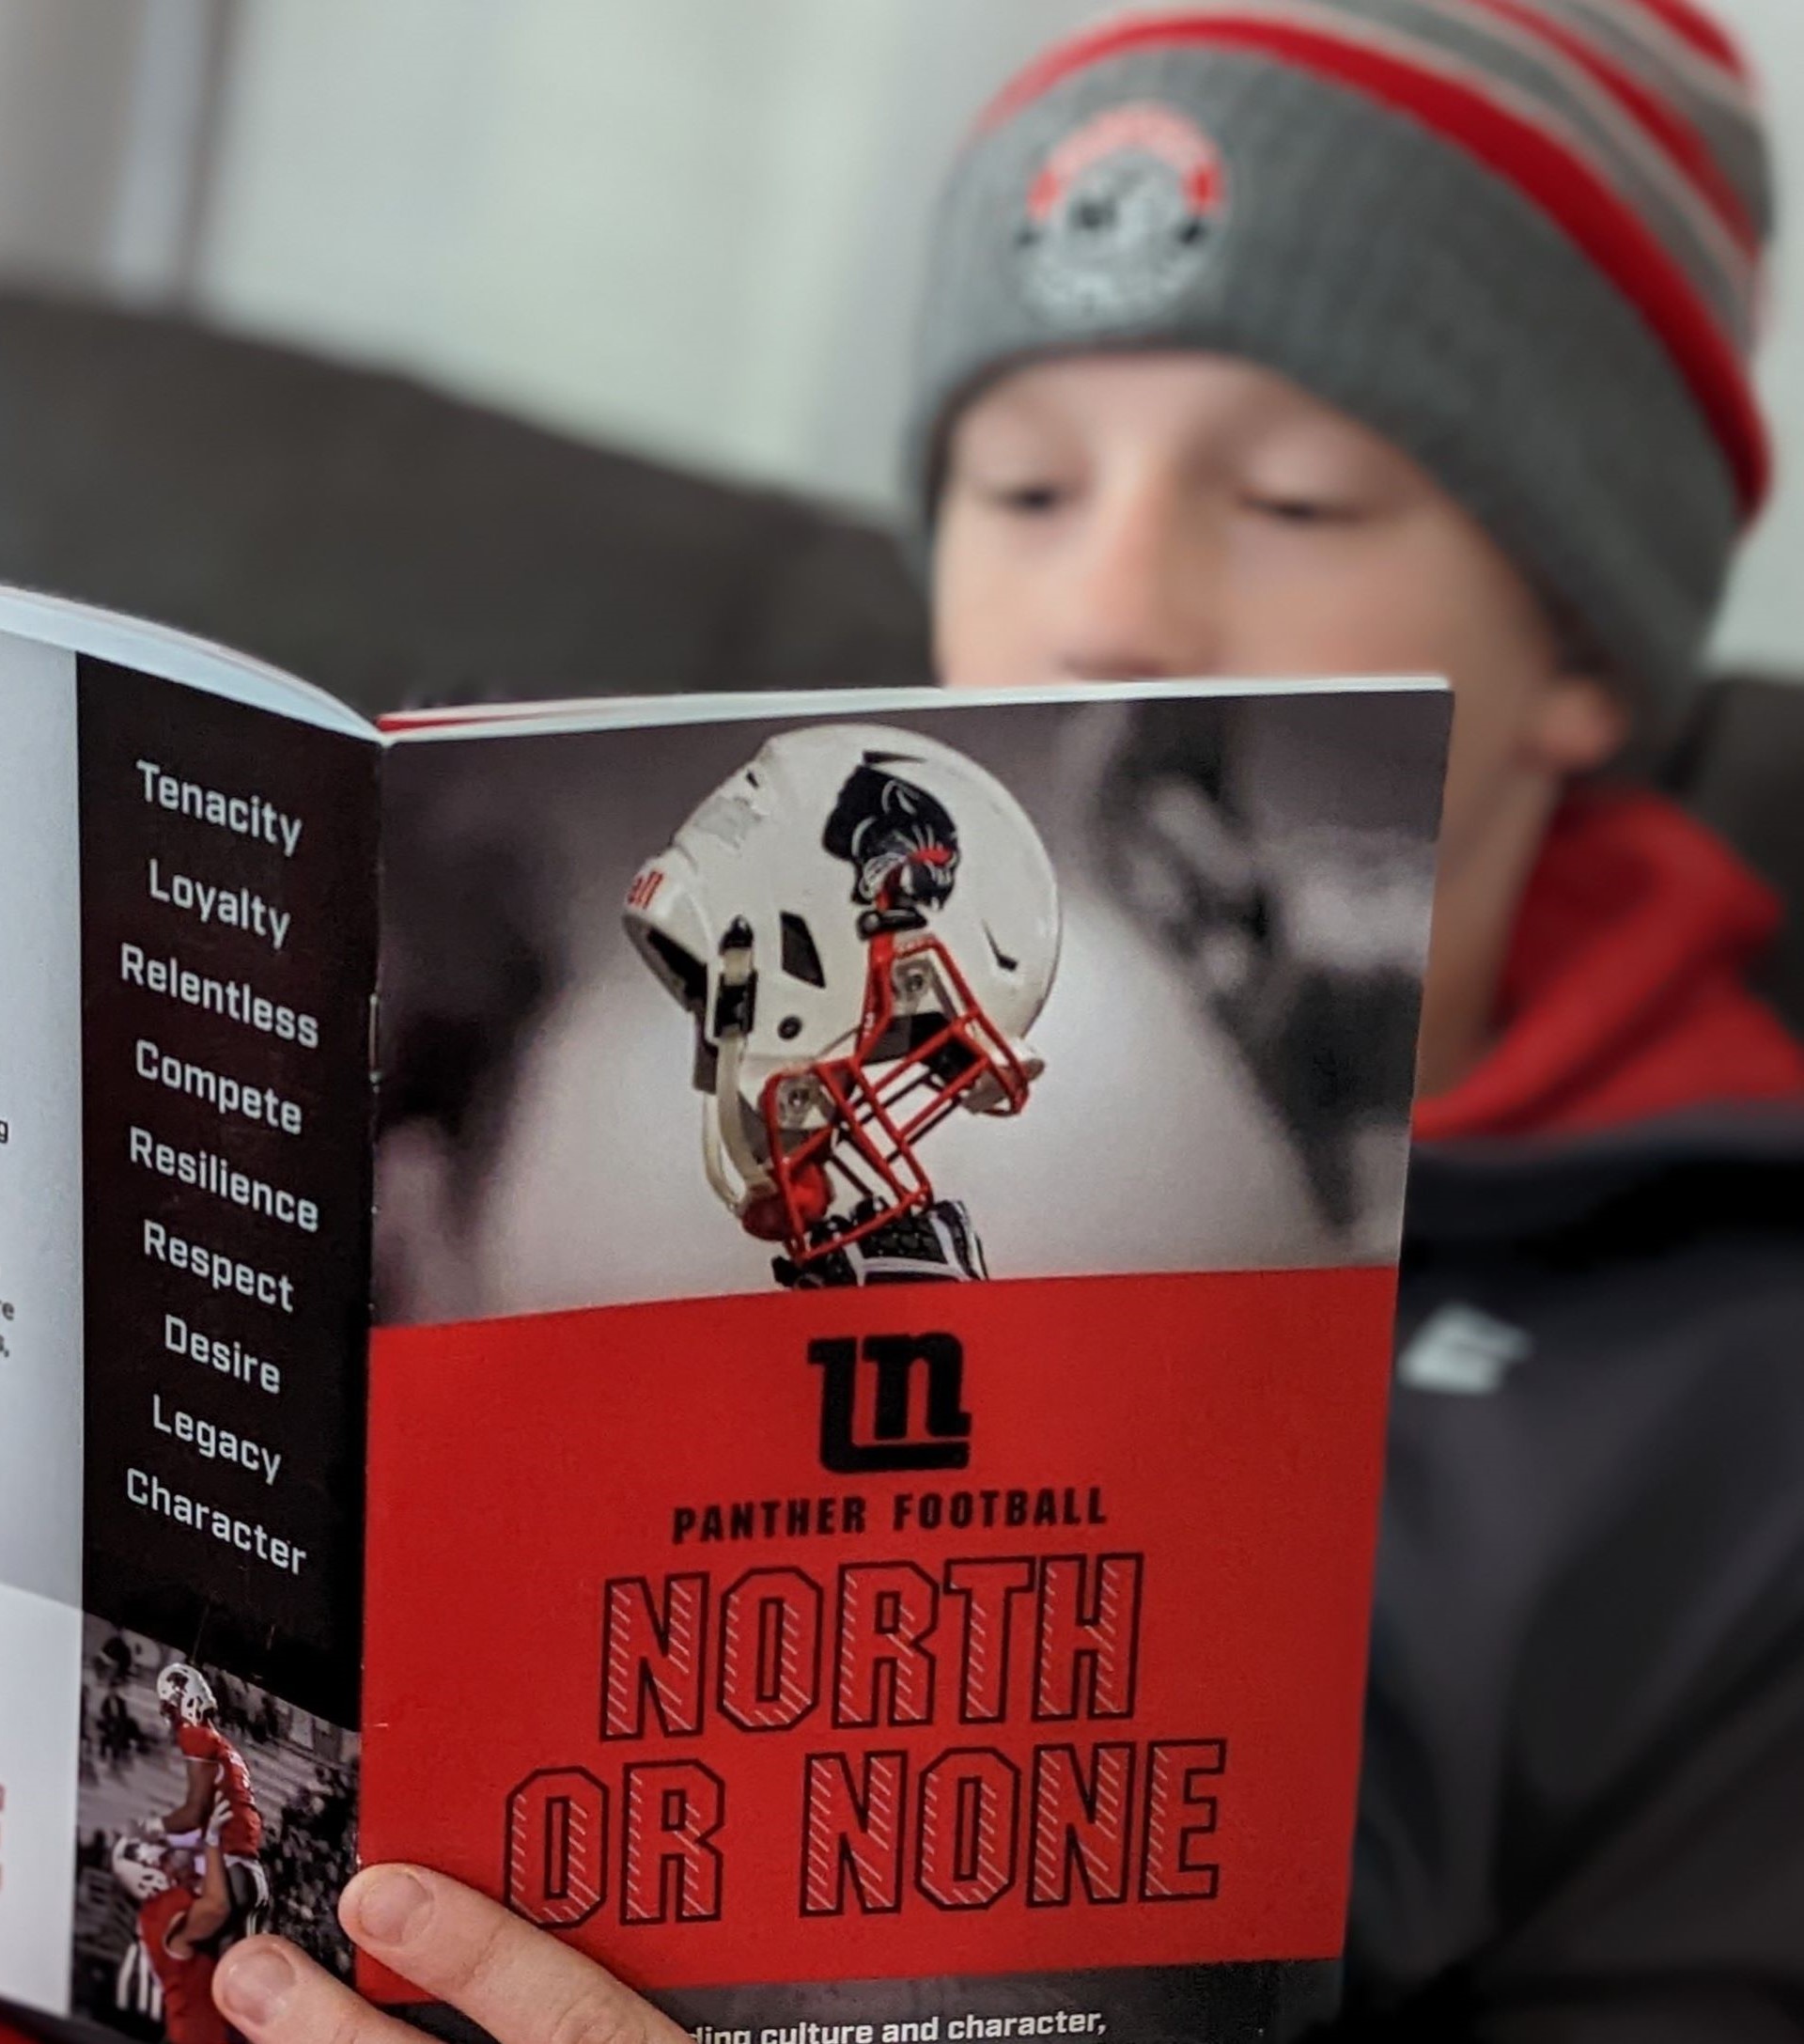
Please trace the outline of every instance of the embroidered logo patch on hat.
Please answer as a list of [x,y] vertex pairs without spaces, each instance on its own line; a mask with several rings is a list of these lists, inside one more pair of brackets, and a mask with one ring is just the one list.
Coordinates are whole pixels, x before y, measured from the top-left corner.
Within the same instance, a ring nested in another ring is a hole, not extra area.
[[1053,323],[1104,324],[1140,320],[1160,312],[1182,295],[1206,261],[1226,211],[1227,182],[1220,152],[1194,120],[1161,103],[1147,101],[1110,107],[1063,139],[1045,160],[1033,182],[1018,241],[1022,288],[1036,310]]

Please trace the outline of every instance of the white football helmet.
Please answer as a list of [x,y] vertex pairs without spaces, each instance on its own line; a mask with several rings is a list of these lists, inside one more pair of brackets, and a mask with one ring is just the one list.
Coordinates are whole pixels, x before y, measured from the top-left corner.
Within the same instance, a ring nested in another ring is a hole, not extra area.
[[168,1867],[168,1847],[163,1842],[134,1833],[126,1833],[116,1842],[111,1856],[111,1867],[117,1882],[133,1901],[141,1905],[178,1884]]
[[156,1693],[159,1705],[175,1709],[183,1723],[203,1724],[217,1714],[217,1703],[213,1689],[200,1671],[188,1664],[178,1662],[163,1668],[157,1678]]
[[[693,812],[669,847],[641,866],[629,890],[625,924],[640,954],[696,1022],[695,1085],[704,1095],[704,1153],[710,1183],[754,1236],[783,1244],[799,1266],[934,1201],[919,1145],[952,1111],[1017,1115],[1044,1067],[1025,1038],[1051,988],[1061,939],[1057,885],[1049,856],[1028,814],[992,774],[941,741],[871,725],[820,725],[778,735]],[[816,1230],[836,1213],[835,1241],[824,1245]]]

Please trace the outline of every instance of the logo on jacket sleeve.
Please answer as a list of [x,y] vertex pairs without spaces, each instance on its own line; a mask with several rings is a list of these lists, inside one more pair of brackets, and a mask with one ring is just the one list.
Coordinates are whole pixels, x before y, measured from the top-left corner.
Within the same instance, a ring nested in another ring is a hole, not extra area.
[[1225,215],[1227,193],[1224,166],[1216,146],[1192,120],[1163,104],[1138,102],[1110,108],[1068,134],[1047,157],[1034,179],[1018,241],[1024,291],[1038,311],[1054,322],[1112,323],[1142,320],[1167,309],[1189,288],[1205,265]]
[[1532,1355],[1534,1344],[1530,1334],[1473,1306],[1454,1302],[1438,1309],[1398,1354],[1396,1380],[1405,1388],[1454,1396],[1485,1396],[1501,1391],[1512,1372]]

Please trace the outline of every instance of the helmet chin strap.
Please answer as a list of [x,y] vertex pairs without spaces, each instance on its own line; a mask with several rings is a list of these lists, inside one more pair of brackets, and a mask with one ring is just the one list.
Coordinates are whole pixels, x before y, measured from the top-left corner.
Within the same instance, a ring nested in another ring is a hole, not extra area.
[[[723,1048],[721,1059],[721,1094],[703,1097],[703,1157],[709,1184],[726,1206],[740,1217],[754,1200],[775,1193],[774,1183],[762,1169],[745,1139],[737,1096],[730,1090],[736,1084],[739,1054],[728,1055]],[[723,1120],[722,1096],[730,1103]]]
[[739,1081],[747,1036],[754,1010],[756,985],[753,935],[749,925],[739,918],[728,928],[720,945],[721,965],[716,1004],[717,1062],[714,1089],[703,1099],[703,1147],[705,1166],[710,1186],[735,1214],[742,1217],[752,1200],[773,1194],[776,1187],[748,1141],[739,1104]]

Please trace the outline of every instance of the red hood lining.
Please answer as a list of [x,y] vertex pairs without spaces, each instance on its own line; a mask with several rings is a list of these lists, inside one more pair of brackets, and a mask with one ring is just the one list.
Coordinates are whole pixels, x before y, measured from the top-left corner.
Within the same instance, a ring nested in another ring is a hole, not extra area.
[[1662,797],[1641,791],[1590,789],[1571,796],[1557,816],[1522,902],[1500,994],[1500,1042],[1475,1071],[1452,1091],[1418,1103],[1415,1131],[1423,1140],[1599,1130],[1701,1105],[1804,1096],[1804,1052],[1745,984],[1745,975],[1781,925],[1780,900],[1719,839]]

